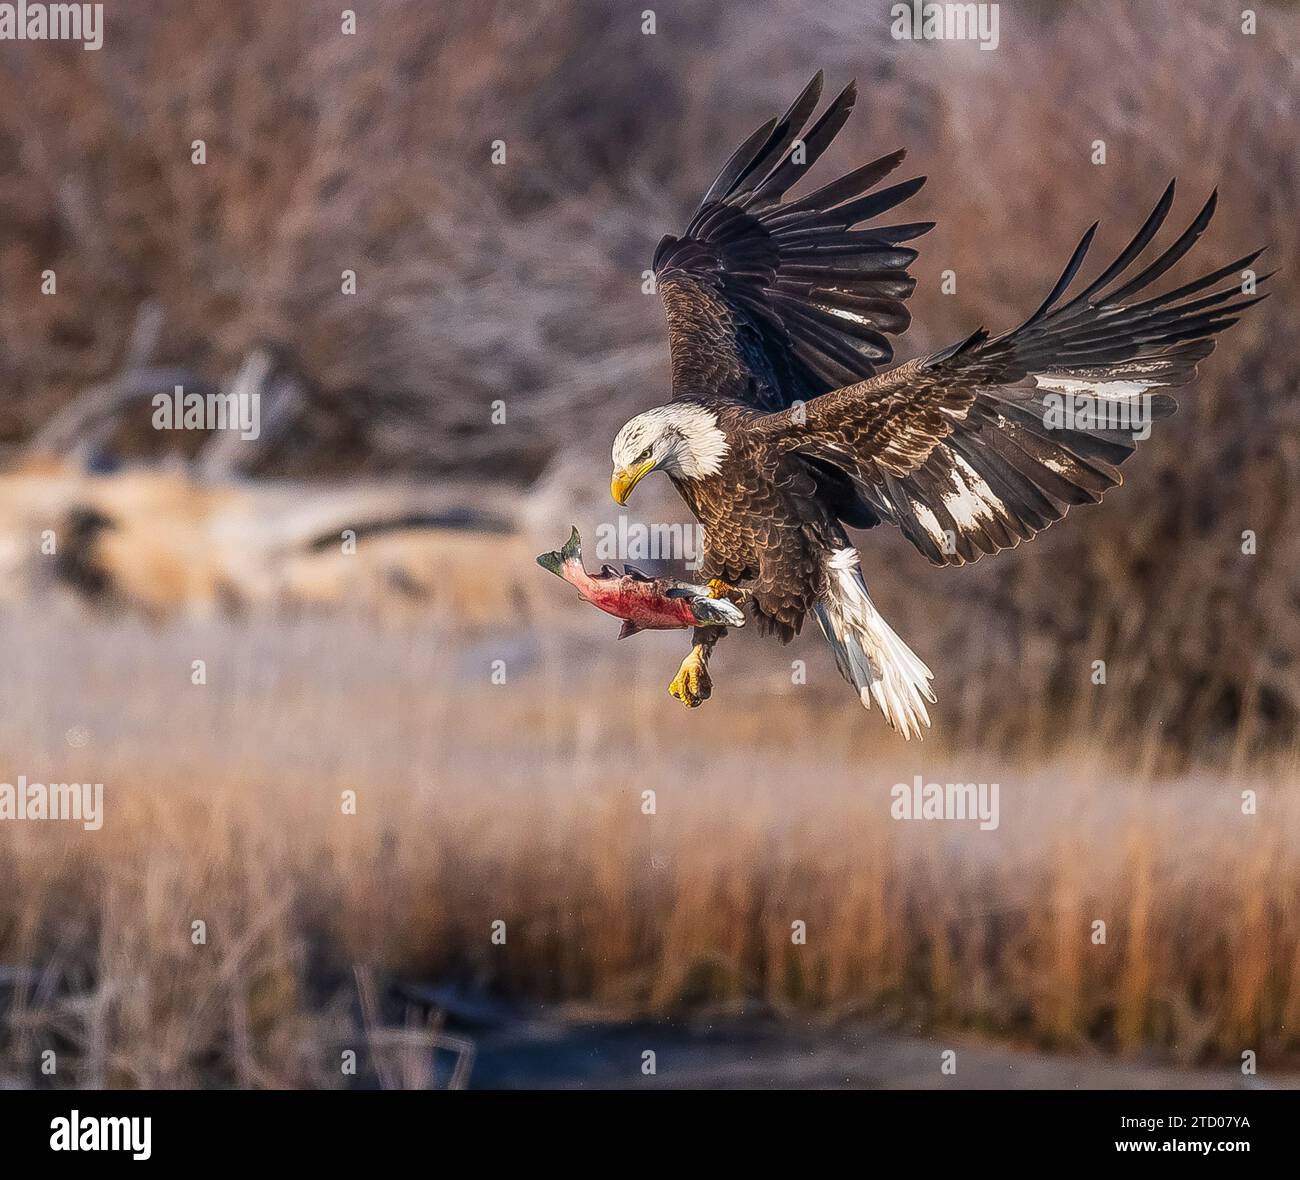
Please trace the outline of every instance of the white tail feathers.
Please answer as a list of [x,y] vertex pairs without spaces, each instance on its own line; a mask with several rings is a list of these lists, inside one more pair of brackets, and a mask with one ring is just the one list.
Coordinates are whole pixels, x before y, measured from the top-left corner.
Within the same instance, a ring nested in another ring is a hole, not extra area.
[[934,675],[885,622],[870,600],[862,575],[859,555],[855,549],[849,548],[835,551],[825,564],[829,587],[825,596],[813,608],[822,630],[832,648],[841,674],[858,692],[863,705],[869,708],[873,697],[890,725],[908,739],[914,731],[921,738],[923,726],[931,725],[925,702],[937,700],[929,683]]

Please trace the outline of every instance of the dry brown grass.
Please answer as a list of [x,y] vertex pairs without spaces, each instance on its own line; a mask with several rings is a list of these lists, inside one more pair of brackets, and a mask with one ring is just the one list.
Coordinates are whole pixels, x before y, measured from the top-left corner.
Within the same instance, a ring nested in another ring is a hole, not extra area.
[[[16,615],[0,623],[11,672],[0,689],[5,778],[103,780],[108,820],[97,834],[54,823],[0,824],[0,963],[37,972],[8,991],[2,1060],[9,1075],[32,1082],[39,1049],[60,1050],[60,1085],[340,1085],[339,1052],[365,1044],[351,973],[361,964],[381,978],[446,982],[525,1000],[580,1001],[612,1014],[670,1014],[706,1005],[828,1018],[880,1012],[903,1028],[958,1028],[1055,1048],[1158,1052],[1180,1062],[1231,1061],[1253,1048],[1265,1073],[1294,1062],[1300,994],[1300,772],[1293,763],[1234,777],[1168,780],[1113,768],[1084,737],[1053,765],[1011,764],[936,741],[905,748],[849,702],[837,709],[818,696],[835,672],[817,663],[811,688],[779,698],[739,674],[747,655],[726,656],[736,674],[701,713],[682,712],[662,691],[670,636],[612,648],[597,620],[575,633],[408,631],[351,620],[110,626]],[[920,773],[929,781],[999,781],[1001,827],[891,821],[889,788]],[[209,660],[207,686],[188,683],[193,658]],[[1241,814],[1239,792],[1259,790],[1259,815]],[[207,921],[209,945],[190,945],[190,922]],[[487,682],[494,658],[507,659],[507,684]],[[358,791],[359,815],[341,814],[341,792]],[[791,944],[792,921],[807,922],[807,946]],[[508,923],[505,947],[489,940],[496,919]],[[1106,945],[1089,941],[1095,919],[1107,922]],[[655,816],[640,810],[645,788],[658,793]]]

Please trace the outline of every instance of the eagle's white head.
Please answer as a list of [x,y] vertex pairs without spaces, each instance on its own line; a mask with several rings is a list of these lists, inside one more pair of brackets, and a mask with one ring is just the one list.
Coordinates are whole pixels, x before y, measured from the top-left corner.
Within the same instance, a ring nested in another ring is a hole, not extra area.
[[633,488],[650,471],[661,469],[682,479],[693,480],[716,474],[728,449],[728,442],[715,414],[704,406],[690,402],[679,402],[653,408],[629,420],[619,431],[612,448],[613,473],[610,492],[619,504],[625,504]]

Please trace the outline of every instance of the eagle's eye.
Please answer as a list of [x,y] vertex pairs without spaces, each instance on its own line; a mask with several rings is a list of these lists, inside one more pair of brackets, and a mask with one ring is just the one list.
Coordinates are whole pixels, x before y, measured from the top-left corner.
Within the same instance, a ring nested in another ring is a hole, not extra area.
[[647,446],[633,462],[633,466],[642,464],[650,458],[653,447]]

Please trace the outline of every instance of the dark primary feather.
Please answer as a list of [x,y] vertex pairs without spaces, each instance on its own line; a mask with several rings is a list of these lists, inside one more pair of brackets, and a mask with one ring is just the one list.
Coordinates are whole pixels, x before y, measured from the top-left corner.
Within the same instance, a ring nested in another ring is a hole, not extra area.
[[733,398],[770,412],[868,377],[893,358],[888,336],[903,332],[911,321],[905,303],[915,284],[907,271],[917,252],[901,245],[928,231],[930,222],[857,230],[853,228],[901,203],[922,187],[923,176],[876,192],[870,191],[904,159],[902,150],[867,164],[796,201],[783,203],[784,194],[815,163],[847,120],[857,98],[854,84],[847,86],[805,132],[823,90],[820,71],[781,118],[767,122],[741,145],[706,194],[682,237],[664,237],[652,261],[669,321],[674,397]]
[[1151,419],[1173,412],[1174,400],[1158,390],[1186,384],[1214,346],[1214,337],[1263,296],[1244,296],[1240,282],[1216,289],[1215,285],[1253,265],[1259,250],[1159,296],[1126,303],[1162,276],[1191,249],[1214,215],[1214,194],[1183,233],[1130,280],[1116,285],[1150,245],[1173,205],[1172,182],[1144,224],[1114,262],[1076,296],[1062,303],[1081,267],[1097,226],[1090,227],[1043,303],[1017,329],[992,338],[983,328],[946,349],[810,401],[800,414],[771,414],[754,427],[784,450],[841,468],[880,517],[892,521],[935,564],[960,564],[1017,544],[1061,518],[1072,504],[1095,502],[1122,479],[1117,468],[1137,446],[1131,423],[1063,418],[1054,412],[1071,397],[1107,393],[1116,413],[1141,407]]

